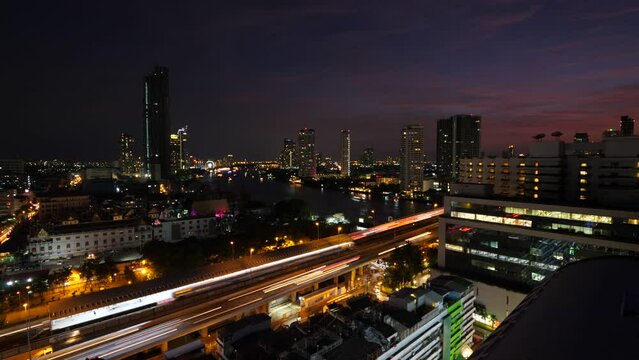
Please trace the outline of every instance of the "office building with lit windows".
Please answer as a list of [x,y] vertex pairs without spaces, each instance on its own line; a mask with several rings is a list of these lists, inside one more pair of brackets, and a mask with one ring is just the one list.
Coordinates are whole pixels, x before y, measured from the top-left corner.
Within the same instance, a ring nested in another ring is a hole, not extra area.
[[159,66],[156,66],[154,70],[144,78],[144,145],[145,171],[147,175],[154,179],[169,178],[171,173],[169,148],[170,134],[169,101],[169,87],[168,68]]
[[340,135],[340,172],[342,177],[350,177],[351,148],[350,130],[341,130]]
[[423,129],[422,125],[407,125],[402,128],[401,134],[400,153],[400,181],[401,189],[405,191],[421,191],[423,183],[424,173],[424,164]]
[[12,158],[4,159],[0,159],[0,189],[8,190],[13,189],[17,190],[18,192],[22,192],[30,188],[31,182],[29,175],[25,174],[24,167],[25,163],[23,159]]
[[127,174],[133,174],[137,172],[136,165],[136,159],[134,155],[134,139],[132,135],[124,133],[122,133],[120,137],[120,149],[119,166],[122,173]]
[[440,241],[438,255],[438,267],[457,273],[508,286],[529,289],[563,265],[577,260],[604,255],[639,255],[639,212],[587,207],[561,205],[503,198],[499,200],[489,194],[490,198],[463,196],[447,196],[444,201],[445,213],[439,219]]
[[188,126],[185,125],[183,128],[178,129],[177,133],[179,142],[179,169],[183,170],[189,168],[191,164],[188,164],[188,154],[187,150],[188,132]]
[[374,164],[374,149],[369,147],[364,149],[362,154],[361,161],[361,166],[368,167],[372,167]]
[[172,174],[176,174],[180,169],[180,163],[181,165],[180,156],[180,140],[178,134],[171,134],[170,137],[169,147],[169,151],[170,165]]
[[481,123],[481,117],[473,115],[456,115],[449,118],[441,119],[437,121],[437,142],[436,155],[437,175],[440,181],[447,183],[454,181],[459,177],[459,161],[463,158],[471,158],[480,156]]
[[296,144],[294,140],[286,137],[283,141],[283,146],[278,157],[278,162],[281,168],[288,169],[292,168],[297,167],[296,152]]
[[639,136],[604,138],[601,142],[593,143],[550,141],[535,142],[529,145],[529,153],[523,157],[511,158],[485,157],[460,159],[460,183],[483,184],[493,185],[494,195],[516,197],[540,201],[563,201],[619,208],[635,208],[639,202]]
[[316,176],[317,162],[315,144],[315,132],[313,129],[305,128],[299,131],[298,138],[297,151],[299,171],[299,176],[308,178]]

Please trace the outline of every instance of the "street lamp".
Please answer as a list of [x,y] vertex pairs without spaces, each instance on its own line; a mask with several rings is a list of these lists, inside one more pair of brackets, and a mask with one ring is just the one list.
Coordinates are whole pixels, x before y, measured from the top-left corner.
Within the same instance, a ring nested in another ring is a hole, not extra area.
[[[30,286],[26,286],[27,292],[27,303],[22,304],[22,305],[27,313],[26,324],[27,322],[27,340],[29,355],[29,359],[31,360],[32,359],[31,355],[30,334],[30,310],[28,305],[29,301]],[[21,294],[18,290],[17,294],[19,298],[19,303],[21,303]]]
[[29,359],[31,360],[31,354],[30,333],[30,305],[29,307],[30,298],[29,296],[31,292],[31,286],[26,286],[27,292],[27,308],[26,306],[27,312],[27,335],[28,343]]
[[339,225],[337,229],[338,231],[338,235],[341,233],[342,227],[340,226]]
[[235,242],[231,241],[230,242],[232,253],[232,259],[234,259],[234,243]]
[[255,250],[254,248],[250,248],[250,256],[252,259],[252,255]]
[[316,222],[315,223],[317,230],[317,240],[319,240],[319,228],[320,224],[318,221]]

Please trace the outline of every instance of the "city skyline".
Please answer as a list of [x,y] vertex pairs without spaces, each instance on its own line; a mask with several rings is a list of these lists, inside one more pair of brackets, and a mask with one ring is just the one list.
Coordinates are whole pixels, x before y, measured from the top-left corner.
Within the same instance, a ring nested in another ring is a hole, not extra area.
[[[639,308],[639,285],[618,278],[639,272],[639,135],[635,130],[639,107],[639,0],[579,1],[505,0],[390,2],[334,1],[176,3],[144,0],[119,4],[102,2],[13,2],[4,7],[5,55],[2,60],[2,140],[0,156],[0,359],[188,359],[462,360],[632,357],[633,318]],[[606,333],[584,325],[588,322],[613,331]]]
[[[351,146],[355,155],[367,147],[374,147],[379,157],[397,154],[396,142],[390,135],[407,123],[420,123],[425,129],[425,153],[434,154],[436,120],[460,113],[481,114],[486,135],[483,143],[487,152],[498,153],[505,146],[500,139],[507,138],[520,149],[537,132],[563,131],[569,137],[575,132],[589,132],[591,140],[598,141],[604,128],[613,127],[621,115],[636,116],[637,51],[635,32],[639,10],[617,2],[577,6],[523,2],[476,3],[453,6],[443,4],[401,5],[389,12],[376,6],[365,7],[343,3],[299,4],[291,8],[245,7],[229,4],[210,18],[206,6],[183,9],[157,5],[150,16],[145,5],[131,5],[126,18],[121,11],[96,4],[48,6],[27,9],[21,4],[11,4],[11,16],[4,24],[9,28],[30,28],[22,32],[8,31],[10,56],[3,60],[7,84],[3,99],[7,99],[5,131],[29,134],[29,145],[19,136],[8,139],[0,148],[1,153],[35,159],[44,152],[58,158],[117,159],[117,138],[122,131],[131,134],[143,144],[139,123],[141,95],[139,91],[140,78],[156,62],[171,68],[172,116],[176,123],[187,123],[197,130],[189,140],[193,153],[212,158],[230,152],[247,159],[274,158],[280,147],[281,137],[297,128],[299,119],[317,131],[318,151],[337,149],[333,131],[346,126],[358,135]],[[66,26],[56,26],[61,13],[74,15]],[[459,29],[450,23],[465,23],[471,36],[460,36]],[[109,18],[122,26],[112,27],[101,20]],[[33,100],[41,104],[34,108],[20,105]],[[474,57],[455,56],[472,50]],[[254,129],[249,137],[242,134],[246,128]],[[168,24],[167,19],[176,14],[182,15]],[[76,155],[77,146],[85,151]]]

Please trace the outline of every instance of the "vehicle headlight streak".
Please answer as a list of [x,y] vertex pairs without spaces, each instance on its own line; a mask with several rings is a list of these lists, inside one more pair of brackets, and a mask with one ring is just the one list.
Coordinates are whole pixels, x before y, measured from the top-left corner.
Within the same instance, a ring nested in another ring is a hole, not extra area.
[[[177,331],[185,324],[196,318],[191,324],[197,324],[221,315],[241,308],[264,299],[260,297],[228,309],[221,310],[224,305],[213,308],[187,318],[179,318],[169,322],[141,330],[142,326],[149,322],[142,323],[84,343],[60,351],[48,359],[68,358],[72,354],[108,342],[114,342],[113,345],[103,346],[101,350],[95,349],[95,356],[101,353],[100,357],[112,357],[123,351],[152,341]],[[141,307],[145,298],[157,301],[167,296],[174,298],[176,292],[192,289],[264,269],[322,253],[339,248],[351,246],[353,241],[344,243],[256,266],[243,270],[171,289],[139,298],[126,301],[102,308],[113,311],[113,313],[122,312],[125,306]],[[342,271],[352,265],[351,263],[360,260],[359,255],[330,265],[323,265],[311,270],[230,299],[229,301],[260,291],[266,294],[291,285],[301,285],[318,280],[328,275]],[[389,252],[430,235],[430,231],[405,240],[405,243],[382,252],[383,253]],[[407,219],[403,219],[401,225],[385,224],[386,229],[404,225]],[[424,214],[420,218],[410,217],[414,221],[421,221]],[[78,322],[90,321],[100,317],[91,317],[91,319]],[[85,312],[93,314],[98,309]],[[66,325],[59,327],[73,326]]]
[[[175,293],[212,284],[224,280],[249,274],[253,272],[262,270],[326,252],[341,248],[348,247],[354,244],[353,241],[346,242],[279,260],[256,266],[224,275],[215,277],[190,284],[129,300],[75,314],[65,317],[51,320],[51,330],[56,330],[74,326],[84,323],[119,314],[140,308],[161,303],[169,302],[176,297]],[[381,225],[364,231],[355,233],[350,235],[352,240],[356,240],[371,235],[435,217],[443,214],[444,209],[437,209],[429,212],[412,216]]]
[[353,242],[346,242],[324,248],[278,260],[231,273],[171,289],[110,305],[61,318],[51,320],[51,329],[55,330],[69,327],[106,317],[133,310],[158,303],[170,301],[175,297],[175,293],[181,291],[208,285],[224,280],[248,274],[297,260],[331,251],[337,249],[351,246]]
[[107,342],[111,341],[115,338],[128,335],[137,332],[144,325],[148,323],[148,321],[115,332],[111,334],[105,336],[101,339],[96,341],[89,341],[89,345],[86,345],[60,350],[64,353],[57,355],[55,354],[47,359],[51,360],[62,358],[67,358],[70,354],[81,351],[87,348]]
[[421,221],[440,216],[444,214],[444,209],[440,208],[425,213],[419,214],[401,219],[381,225],[377,226],[358,232],[351,234],[350,237],[355,240],[371,235],[390,230],[413,223]]
[[125,346],[104,354],[100,355],[99,358],[101,358],[106,357],[121,351],[141,344],[157,338],[168,334],[174,332],[178,330],[176,327],[172,329],[164,332],[147,338],[136,342]]

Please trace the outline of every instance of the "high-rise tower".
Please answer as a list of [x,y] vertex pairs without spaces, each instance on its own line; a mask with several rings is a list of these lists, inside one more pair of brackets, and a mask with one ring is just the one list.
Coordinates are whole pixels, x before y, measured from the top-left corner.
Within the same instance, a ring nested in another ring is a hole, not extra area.
[[180,140],[178,134],[170,134],[169,155],[170,162],[171,174],[177,174],[180,169]]
[[437,122],[437,174],[441,181],[448,183],[457,179],[459,166],[459,159],[477,157],[480,155],[480,141],[481,117],[472,115],[456,115],[449,118],[441,119]]
[[313,129],[306,128],[299,130],[298,139],[298,154],[299,177],[315,177],[317,164],[316,160],[315,137],[315,132]]
[[144,78],[144,145],[145,171],[147,175],[154,179],[167,178],[171,175],[169,150],[170,132],[169,103],[169,89],[168,68],[159,66],[156,66],[153,71]]
[[400,157],[400,182],[402,190],[410,191],[421,190],[423,185],[424,162],[423,151],[423,127],[420,125],[407,125],[403,127],[401,134]]
[[182,128],[178,129],[177,133],[179,142],[179,168],[182,170],[189,168],[188,159],[187,147],[188,133],[188,126],[186,125]]
[[120,137],[120,151],[119,164],[121,172],[125,174],[132,174],[138,171],[135,167],[136,160],[134,157],[134,139],[132,135],[124,133],[122,133]]
[[350,130],[341,130],[340,135],[340,159],[341,177],[350,177],[351,148]]
[[296,145],[294,140],[289,138],[285,138],[283,143],[283,147],[279,155],[278,161],[281,167],[289,169],[296,167],[297,163],[296,156],[296,148],[295,150]]

